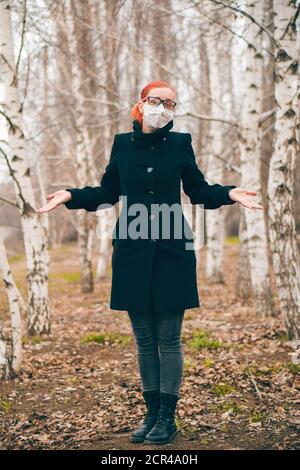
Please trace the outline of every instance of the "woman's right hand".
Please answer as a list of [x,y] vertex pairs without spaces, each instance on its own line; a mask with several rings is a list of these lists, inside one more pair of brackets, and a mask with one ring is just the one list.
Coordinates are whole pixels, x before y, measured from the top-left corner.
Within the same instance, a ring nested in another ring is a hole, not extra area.
[[36,210],[38,211],[35,211],[39,213],[39,214],[51,211],[52,210],[63,203],[68,201],[71,200],[72,196],[71,192],[66,190],[60,190],[46,196],[47,200],[49,200],[49,202],[44,206]]

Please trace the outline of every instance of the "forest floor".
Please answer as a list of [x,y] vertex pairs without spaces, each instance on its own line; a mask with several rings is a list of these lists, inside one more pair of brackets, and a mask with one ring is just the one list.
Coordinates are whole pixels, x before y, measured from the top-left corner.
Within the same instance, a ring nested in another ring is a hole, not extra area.
[[[239,245],[226,243],[224,255],[225,284],[208,283],[203,274],[205,250],[199,251],[203,260],[198,275],[199,291],[202,307],[186,310],[183,326],[184,372],[176,418],[179,431],[173,443],[161,446],[130,443],[129,437],[146,410],[142,398],[135,343],[127,313],[109,310],[109,301],[111,274],[110,267],[105,281],[96,281],[94,292],[90,294],[80,294],[79,258],[76,244],[70,243],[51,250],[51,265],[49,283],[52,308],[52,330],[50,336],[30,337],[24,336],[24,358],[21,372],[15,379],[0,383],[0,449],[91,449],[95,450],[164,449],[189,450],[216,449],[299,449],[300,399],[300,367],[291,360],[294,350],[286,337],[281,316],[265,318],[255,314],[253,300],[241,301],[235,297]],[[17,256],[10,259],[13,274],[22,294],[26,295],[24,257]],[[0,289],[0,317],[6,336],[10,330],[6,292]]]

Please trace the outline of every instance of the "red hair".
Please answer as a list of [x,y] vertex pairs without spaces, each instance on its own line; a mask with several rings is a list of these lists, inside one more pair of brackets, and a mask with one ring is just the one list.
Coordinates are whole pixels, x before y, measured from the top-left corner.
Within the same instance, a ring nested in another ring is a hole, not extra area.
[[[149,83],[142,89],[141,94],[141,98],[142,100],[146,98],[151,90],[151,89],[156,88],[169,88],[173,90],[176,94],[176,88],[166,81],[162,81],[158,80],[159,81],[153,81]],[[139,111],[138,106],[138,102],[132,107],[131,111],[131,115],[134,119],[138,121],[141,127],[142,127],[143,119],[143,114]]]

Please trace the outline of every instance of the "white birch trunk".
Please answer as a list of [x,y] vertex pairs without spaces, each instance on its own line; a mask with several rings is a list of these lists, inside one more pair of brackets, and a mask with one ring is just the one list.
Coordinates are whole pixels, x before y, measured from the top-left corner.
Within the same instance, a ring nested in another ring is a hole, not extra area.
[[99,241],[99,254],[97,263],[96,278],[97,280],[102,279],[106,276],[107,272],[107,268],[110,262],[111,248],[111,240],[110,235],[112,235],[113,230],[116,219],[113,215],[114,215],[112,208],[110,208],[99,211],[97,233]]
[[[109,245],[109,240],[102,236],[103,230],[108,230],[109,224],[112,223],[113,218],[112,215],[112,210],[106,209],[97,212],[97,244],[96,275],[97,280],[103,279],[106,275],[109,263],[109,259],[111,252],[111,248]],[[110,149],[108,148],[107,141],[110,141],[111,133],[111,126],[110,126],[103,130],[103,135],[105,136],[104,143],[104,155],[110,155]],[[105,165],[109,164],[107,158]]]
[[1,75],[4,83],[5,99],[4,108],[8,123],[9,143],[9,154],[6,159],[15,188],[17,203],[19,208],[24,239],[27,267],[28,299],[29,308],[28,319],[28,335],[37,335],[50,332],[50,309],[48,297],[48,258],[46,237],[36,209],[27,156],[26,143],[23,131],[20,100],[19,101],[18,78],[16,74],[9,0],[0,2],[0,39]]
[[11,376],[18,373],[20,369],[22,361],[22,331],[23,331],[19,305],[19,297],[8,261],[5,248],[2,237],[0,235],[0,266],[2,271],[3,279],[8,298],[11,320],[12,332],[11,353],[11,357],[7,357],[5,342],[2,332],[0,330],[0,379],[12,377]]
[[[81,88],[85,80],[78,57],[78,40],[75,25],[74,2],[67,0],[65,4],[66,20],[64,24],[66,31],[71,58],[71,70],[72,76],[71,81],[74,100],[76,131],[76,149],[77,179],[82,187],[91,184],[89,177],[91,172],[91,163],[92,147],[90,138],[86,124],[85,99]],[[91,258],[91,246],[92,234],[90,233],[93,229],[92,224],[89,223],[90,215],[86,210],[78,210],[77,216],[78,226],[78,240],[80,252],[81,270],[81,292],[92,292],[94,288],[93,276]]]
[[[262,106],[262,79],[263,67],[261,49],[261,31],[252,21],[247,27],[247,41],[253,46],[247,48],[245,57],[246,67],[244,75],[245,87],[242,116],[242,125],[240,139],[241,170],[242,176],[241,186],[257,192],[256,201],[261,204],[260,166],[261,162],[261,137],[259,127],[259,122]],[[263,315],[270,315],[274,313],[269,270],[266,229],[263,211],[242,208],[245,212],[247,231],[249,261],[252,287],[256,306],[256,311]],[[246,10],[258,23],[262,25],[264,1],[254,2],[247,0],[246,5]]]
[[252,292],[251,285],[251,279],[249,263],[248,246],[248,240],[247,238],[248,234],[245,219],[245,211],[241,211],[240,217],[239,230],[240,247],[239,260],[238,264],[235,290],[237,298],[244,300],[248,300],[250,297]]
[[6,344],[1,325],[0,323],[0,380],[5,380],[9,378],[10,374],[10,362],[8,357],[6,348]]
[[[104,98],[108,103],[105,108],[106,114],[112,118],[112,122],[105,127],[102,140],[104,141],[104,155],[109,156],[111,143],[114,135],[119,130],[119,119],[118,114],[115,118],[116,109],[121,108],[118,98],[119,90],[119,57],[121,49],[117,41],[109,37],[104,39],[102,51],[102,55],[99,59],[105,65],[103,69],[104,81],[106,85],[104,89]],[[98,16],[93,22],[93,26],[97,29],[102,30],[103,26],[108,27],[111,33],[117,37],[120,35],[120,30],[123,26],[119,16],[116,12],[115,5],[109,0],[104,0],[100,8],[98,6]],[[109,240],[101,238],[101,233],[98,242],[97,275],[97,280],[105,276],[108,268],[111,251]],[[114,219],[113,215],[112,210],[99,213],[98,224],[105,230]],[[105,217],[107,217],[107,221],[104,221]],[[102,23],[101,27],[98,23]]]
[[[43,100],[43,104],[44,112],[47,120],[47,114],[49,109],[48,88],[49,88],[48,81],[48,51],[45,46],[43,53],[43,60],[41,70],[44,85]],[[36,170],[40,194],[40,201],[41,205],[45,205],[47,202],[45,187],[45,183],[43,175],[46,172],[43,172],[43,161],[39,158],[36,165]],[[50,241],[50,230],[49,217],[48,213],[44,213],[40,220],[41,225],[43,228],[45,234],[45,238],[47,242],[47,255],[49,255]],[[45,124],[48,125],[48,119]],[[46,263],[49,263],[49,257]]]
[[[223,250],[224,230],[224,211],[222,210],[208,210],[205,214],[207,241],[207,251],[205,271],[207,278],[213,282],[224,282],[222,271]],[[210,96],[212,97],[211,108],[211,113],[212,117],[219,116],[221,111],[218,105],[221,101],[221,83],[219,75],[220,67],[220,61],[218,55],[218,36],[214,33],[214,37],[207,40],[207,49],[209,64],[210,90]],[[213,120],[210,126],[209,137],[210,151],[207,158],[207,164],[206,175],[208,182],[209,180],[220,182],[223,180],[223,162],[215,157],[222,154],[222,128],[219,122]]]
[[296,241],[295,216],[293,202],[296,154],[299,149],[299,140],[297,144],[297,114],[299,110],[299,92],[298,59],[296,43],[296,32],[291,22],[296,12],[296,6],[286,0],[274,0],[274,36],[278,46],[275,50],[275,80],[276,114],[274,144],[274,151],[271,159],[268,186],[269,210],[269,229],[276,283],[278,290],[281,309],[289,339],[300,339],[300,265],[299,254]]

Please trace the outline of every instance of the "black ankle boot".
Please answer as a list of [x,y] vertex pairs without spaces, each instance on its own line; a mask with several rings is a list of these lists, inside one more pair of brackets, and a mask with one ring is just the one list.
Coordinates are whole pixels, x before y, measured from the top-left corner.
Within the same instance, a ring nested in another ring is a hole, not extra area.
[[158,414],[160,406],[160,390],[152,390],[150,391],[143,391],[142,394],[146,404],[147,409],[147,413],[143,419],[140,423],[140,427],[135,430],[132,434],[130,438],[130,442],[143,442],[145,436],[151,429],[154,425],[156,421]]
[[175,421],[175,411],[177,402],[180,396],[176,394],[172,394],[161,392],[160,395],[160,407],[157,419],[155,424],[152,428],[150,432],[145,436],[144,444],[167,444],[175,437],[177,433],[177,429]]

